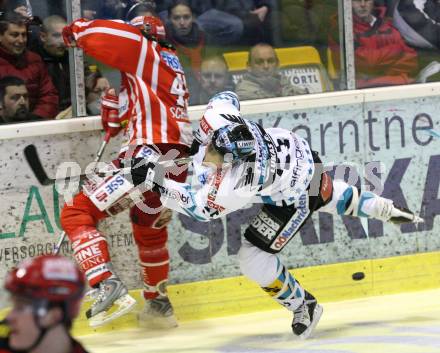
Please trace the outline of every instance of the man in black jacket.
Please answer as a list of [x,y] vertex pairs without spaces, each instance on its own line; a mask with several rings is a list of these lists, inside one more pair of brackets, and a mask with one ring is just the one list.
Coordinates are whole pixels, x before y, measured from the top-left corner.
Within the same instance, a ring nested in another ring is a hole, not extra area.
[[67,24],[65,19],[57,15],[53,15],[44,19],[39,36],[39,43],[32,49],[40,55],[46,65],[47,69],[58,92],[59,98],[59,108],[61,112],[71,105],[69,68],[68,53],[62,38],[62,30]]

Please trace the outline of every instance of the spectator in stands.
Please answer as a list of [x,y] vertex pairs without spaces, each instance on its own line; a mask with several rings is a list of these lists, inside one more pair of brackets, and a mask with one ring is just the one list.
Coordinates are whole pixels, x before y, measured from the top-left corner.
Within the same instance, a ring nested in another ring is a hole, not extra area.
[[83,13],[83,17],[89,19],[98,19],[96,18],[105,19],[124,19],[126,12],[128,9],[128,1],[122,0],[83,0],[81,8]]
[[33,15],[31,15],[30,10],[26,5],[27,4],[23,1],[11,0],[0,0],[0,15],[2,15],[6,13],[7,12],[14,12],[23,16],[24,17],[28,18]]
[[[193,15],[201,29],[207,34],[207,44],[220,45],[226,45],[235,44],[239,42],[242,36],[243,30],[243,23],[241,19],[235,15],[216,9],[213,0],[187,0],[193,12]],[[165,0],[157,3],[157,10],[164,23],[168,23],[168,7],[176,0]]]
[[136,1],[129,7],[125,17],[126,22],[128,22],[134,18],[138,16],[143,16],[158,17],[157,13],[156,12],[156,5],[154,1],[150,0],[144,0],[142,1]]
[[93,115],[99,115],[101,111],[101,98],[106,92],[110,88],[110,84],[108,80],[101,73],[96,65],[91,65],[86,67],[85,74],[85,89],[87,109],[87,113]]
[[0,79],[0,113],[1,123],[15,123],[33,120],[33,118],[30,114],[29,109],[29,95],[24,81],[17,77],[9,76]]
[[[385,18],[386,9],[383,7],[374,7],[374,0],[352,0],[353,14],[353,25],[355,53],[356,81],[356,88],[362,88],[406,84],[413,83],[417,72],[418,65],[416,52],[406,44],[397,29],[394,28],[391,21]],[[330,36],[329,43],[335,66],[338,70],[340,60],[339,49],[339,44]],[[338,24],[334,23],[331,34],[335,33]]]
[[[270,12],[274,7],[275,0],[225,0],[221,1],[207,0],[190,0],[190,5],[200,26],[209,36],[207,40],[209,44],[247,44],[251,45],[262,41],[271,43],[273,26],[269,16]],[[162,3],[171,3],[175,0],[166,0]],[[159,11],[163,8],[163,4],[158,11],[161,16],[163,14]]]
[[200,88],[198,92],[191,91],[190,104],[205,104],[217,93],[224,91],[234,90],[231,76],[229,73],[226,61],[224,60],[223,56],[211,56],[203,59],[201,66]]
[[205,34],[194,20],[193,12],[187,0],[175,0],[168,9],[169,22],[166,26],[166,32],[168,41],[176,47],[179,59],[185,70],[186,76],[192,76],[200,80],[200,68],[205,49]]
[[338,11],[338,2],[326,0],[284,0],[280,2],[279,14],[280,12],[279,24],[281,28],[281,37],[283,46],[298,46],[311,45],[322,52],[320,53],[325,55],[328,46],[328,27],[331,16]]
[[[395,0],[396,2],[393,13],[393,22],[396,27],[407,43],[411,46],[416,49],[419,59],[420,68],[430,68],[426,75],[426,78],[421,80],[422,82],[429,81],[440,81],[440,74],[434,75],[439,70],[440,52],[440,1],[436,0],[428,0],[421,2],[410,0]],[[437,66],[437,68],[433,68],[433,64]],[[435,59],[437,62],[432,63]]]
[[7,76],[15,76],[24,80],[29,94],[30,113],[43,119],[51,119],[55,117],[58,111],[58,95],[42,59],[36,54],[26,49],[27,39],[27,30],[25,18],[15,13],[7,13],[0,18],[0,78]]
[[62,38],[62,30],[67,24],[65,19],[57,15],[53,15],[44,19],[39,36],[39,40],[32,49],[39,54],[45,63],[52,80],[57,90],[59,97],[59,108],[62,112],[71,105],[69,65],[69,61],[67,49]]
[[239,43],[244,44],[253,45],[260,42],[272,43],[272,36],[273,24],[270,20],[269,14],[273,7],[274,0],[227,0],[223,1],[216,1],[216,9],[237,17],[242,21],[243,27],[243,32]]
[[279,72],[279,60],[275,51],[272,46],[268,44],[261,43],[254,46],[250,49],[247,63],[248,71],[238,83],[236,88],[236,92],[241,100],[269,98],[284,96],[290,96],[308,93],[307,89],[291,84],[288,78]]

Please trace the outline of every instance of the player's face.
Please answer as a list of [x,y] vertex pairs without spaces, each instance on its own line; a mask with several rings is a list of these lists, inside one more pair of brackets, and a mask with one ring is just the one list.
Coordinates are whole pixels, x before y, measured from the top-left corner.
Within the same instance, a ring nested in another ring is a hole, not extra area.
[[203,162],[203,165],[210,167],[217,168],[221,168],[224,164],[225,163],[223,155],[222,155],[215,150],[211,143],[209,144],[208,144]]
[[28,115],[29,111],[29,104],[28,93],[27,89],[25,85],[18,86],[10,86],[6,87],[5,95],[2,104],[2,111],[3,119],[8,122],[21,121],[27,120]]
[[7,317],[8,325],[10,329],[9,342],[10,347],[15,350],[24,350],[32,346],[39,336],[40,331],[35,320],[31,301],[22,298],[12,297],[12,308]]
[[373,10],[374,5],[374,1],[372,0],[352,0],[352,5],[353,13],[361,19],[362,21],[367,22],[371,22],[372,18],[371,17]]
[[193,18],[191,9],[184,5],[179,5],[174,7],[171,12],[169,18],[173,27],[178,35],[183,36],[188,35],[191,31],[193,23]]
[[277,70],[278,66],[278,60],[275,52],[273,48],[269,46],[258,46],[253,49],[251,56],[251,62],[249,63],[249,67],[250,71],[257,75],[262,75],[262,76],[274,74]]
[[44,48],[51,56],[58,57],[62,57],[66,51],[66,47],[63,40],[62,35],[62,30],[66,23],[55,23],[50,26],[50,30],[46,33],[41,31],[41,39],[43,43]]
[[207,92],[209,96],[213,95],[224,90],[227,82],[227,69],[223,63],[219,61],[213,60],[209,60],[202,63],[201,68],[201,85],[203,89]]
[[16,56],[21,55],[24,51],[26,47],[27,39],[27,33],[25,25],[18,25],[10,23],[6,31],[2,34],[0,34],[0,44],[8,53]]

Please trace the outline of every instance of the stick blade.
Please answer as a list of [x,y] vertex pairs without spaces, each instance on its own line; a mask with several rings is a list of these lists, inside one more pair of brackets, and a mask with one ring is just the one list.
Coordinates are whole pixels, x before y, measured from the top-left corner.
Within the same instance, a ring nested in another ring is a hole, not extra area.
[[40,184],[45,186],[50,185],[54,183],[54,179],[49,178],[46,173],[42,165],[35,145],[31,144],[24,147],[24,154],[27,161],[33,173],[37,179]]

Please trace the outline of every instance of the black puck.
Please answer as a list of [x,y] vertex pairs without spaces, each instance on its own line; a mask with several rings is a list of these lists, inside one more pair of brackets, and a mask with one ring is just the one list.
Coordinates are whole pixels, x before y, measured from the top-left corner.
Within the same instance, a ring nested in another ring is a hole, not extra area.
[[357,281],[361,280],[365,278],[365,276],[364,272],[357,272],[352,274],[352,279],[356,281]]

